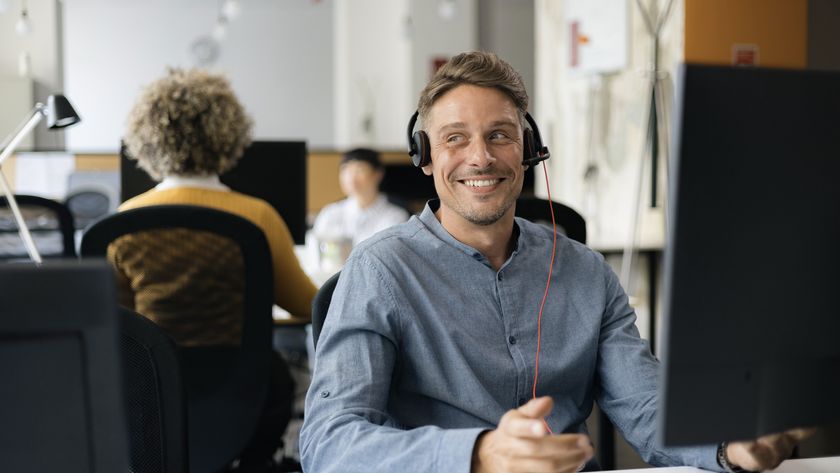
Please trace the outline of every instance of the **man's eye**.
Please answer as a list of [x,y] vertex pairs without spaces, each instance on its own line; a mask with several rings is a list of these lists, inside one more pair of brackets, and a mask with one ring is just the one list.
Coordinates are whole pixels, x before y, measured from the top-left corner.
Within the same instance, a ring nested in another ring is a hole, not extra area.
[[509,138],[507,134],[503,132],[499,131],[495,131],[497,132],[494,132],[489,135],[489,139],[495,141],[505,140],[509,140]]
[[449,143],[457,143],[463,141],[463,137],[464,136],[460,135],[455,134],[457,135],[451,135],[446,138],[446,142]]

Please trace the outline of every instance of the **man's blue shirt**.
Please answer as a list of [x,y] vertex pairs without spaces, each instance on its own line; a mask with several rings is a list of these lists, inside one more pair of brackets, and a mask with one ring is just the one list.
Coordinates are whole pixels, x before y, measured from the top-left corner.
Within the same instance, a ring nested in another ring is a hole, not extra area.
[[[498,272],[479,251],[454,239],[433,215],[438,202],[432,200],[420,216],[375,235],[355,248],[340,277],[319,341],[301,436],[301,458],[306,472],[469,472],[474,442],[481,431],[495,428],[504,413],[530,400],[535,369],[538,312],[547,280],[552,248],[552,230],[516,217],[514,228],[515,245],[511,255]],[[658,364],[635,326],[635,315],[615,275],[599,253],[559,235],[550,290],[544,310],[537,396],[550,395],[556,405],[546,421],[555,433],[586,432],[585,422],[596,400],[630,444],[652,465],[689,465],[718,470],[714,447],[663,449],[656,444]]]

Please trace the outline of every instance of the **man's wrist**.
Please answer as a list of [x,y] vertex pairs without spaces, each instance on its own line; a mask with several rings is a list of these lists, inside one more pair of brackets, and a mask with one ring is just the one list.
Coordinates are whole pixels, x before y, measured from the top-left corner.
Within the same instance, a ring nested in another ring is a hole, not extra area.
[[484,438],[492,431],[486,430],[481,432],[476,439],[473,449],[470,473],[480,473],[484,471],[482,466],[480,452],[483,443],[486,439]]
[[749,470],[746,470],[735,464],[731,462],[729,458],[727,452],[727,448],[730,442],[723,442],[718,445],[717,450],[717,463],[728,473],[753,473]]

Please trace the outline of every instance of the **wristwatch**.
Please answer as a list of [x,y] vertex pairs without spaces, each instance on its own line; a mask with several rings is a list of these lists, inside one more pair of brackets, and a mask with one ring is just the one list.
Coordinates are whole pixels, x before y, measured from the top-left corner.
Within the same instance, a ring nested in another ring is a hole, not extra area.
[[717,463],[728,473],[755,473],[732,464],[729,460],[726,453],[726,449],[729,442],[723,442],[718,445],[716,459],[717,457]]

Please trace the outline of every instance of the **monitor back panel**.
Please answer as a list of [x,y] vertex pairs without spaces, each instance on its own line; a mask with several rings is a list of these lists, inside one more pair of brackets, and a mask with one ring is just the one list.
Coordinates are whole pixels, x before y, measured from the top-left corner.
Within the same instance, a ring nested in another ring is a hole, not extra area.
[[[288,227],[296,244],[305,244],[307,201],[307,150],[306,143],[302,141],[254,141],[245,151],[242,157],[234,168],[221,176],[221,181],[234,190],[265,200],[282,216]],[[120,153],[121,197],[122,202],[154,187],[155,183],[142,169],[138,168],[136,161],[128,159],[123,146]]]
[[688,65],[683,72],[679,89],[671,182],[671,224],[665,262],[664,337],[663,432],[666,445],[684,445],[753,437],[799,425],[820,424],[840,417],[840,306],[835,299],[840,263],[840,73],[735,68]]

